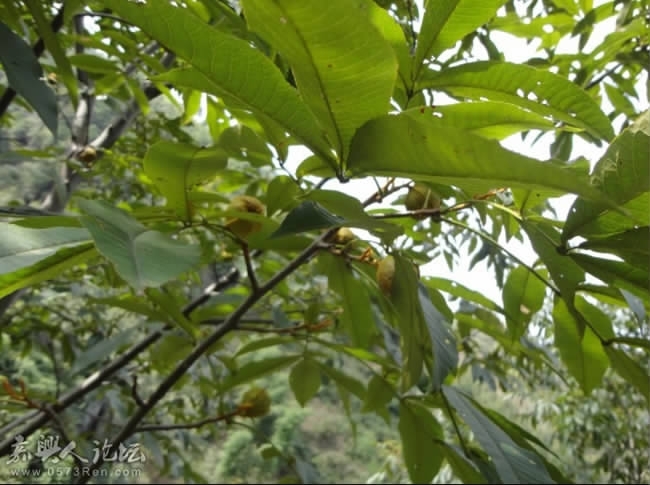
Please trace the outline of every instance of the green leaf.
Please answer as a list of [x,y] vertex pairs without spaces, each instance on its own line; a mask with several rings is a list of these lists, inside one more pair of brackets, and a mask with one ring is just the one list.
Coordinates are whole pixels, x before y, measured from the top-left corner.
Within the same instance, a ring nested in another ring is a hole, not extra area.
[[82,227],[78,216],[48,215],[46,216],[32,216],[12,221],[11,224],[27,228],[42,229],[60,227]]
[[86,297],[88,302],[91,303],[101,305],[107,305],[126,310],[130,312],[146,316],[153,321],[165,321],[165,316],[151,306],[148,301],[143,301],[142,297],[140,297],[130,294],[118,295],[120,296],[98,298],[92,297]]
[[628,263],[634,265],[647,272],[650,270],[650,248],[647,243],[650,239],[650,226],[646,226],[641,227],[637,227],[602,238],[593,238],[585,241],[578,245],[578,248],[595,251],[602,251],[614,254],[618,256]]
[[290,336],[271,336],[273,337],[262,338],[250,341],[243,344],[234,355],[239,356],[262,349],[275,346],[290,344],[295,342],[295,338]]
[[411,87],[412,58],[410,54],[410,50],[404,34],[404,31],[393,16],[385,9],[381,7],[375,2],[367,2],[369,20],[390,44],[394,51],[399,65],[398,74],[404,88],[407,89]]
[[0,241],[0,275],[12,273],[22,268],[28,267],[55,254],[62,249],[81,245],[90,241],[90,234],[86,229],[73,227],[60,227],[41,229],[24,228],[13,224],[5,223],[0,223],[0,230],[2,234]]
[[306,176],[327,177],[335,177],[335,172],[330,165],[329,165],[319,157],[315,156],[310,156],[301,162],[296,171],[296,175],[300,180]]
[[293,366],[289,375],[289,381],[290,387],[298,403],[303,407],[317,394],[321,384],[321,377],[320,366],[310,358],[306,357],[299,361]]
[[457,368],[459,359],[456,339],[451,330],[450,324],[447,320],[432,303],[426,288],[422,283],[418,282],[418,295],[424,319],[432,344],[434,358],[433,363],[432,377],[433,391],[438,391],[449,374],[455,372]]
[[148,150],[143,160],[143,166],[145,173],[156,185],[167,200],[167,205],[173,208],[179,216],[185,220],[190,220],[192,216],[192,205],[188,198],[188,191],[195,185],[214,177],[227,166],[228,155],[224,149],[220,147],[202,148],[192,145],[161,140],[153,144]]
[[168,81],[179,86],[190,87],[219,96],[267,116],[284,127],[325,160],[332,160],[330,148],[326,141],[323,131],[316,118],[300,98],[299,94],[286,82],[281,73],[271,61],[259,51],[251,47],[247,41],[226,34],[200,20],[197,16],[182,8],[175,7],[166,2],[155,2],[137,3],[126,0],[106,0],[105,5],[121,17],[137,26],[163,45],[172,46],[175,54],[189,62],[195,69],[182,69],[167,72],[156,77],[156,81]]
[[346,0],[332,0],[324,3],[319,0],[305,0],[298,2],[287,0],[244,0],[242,4],[249,26],[283,55],[289,64],[304,101],[325,127],[331,144],[342,160],[346,158],[350,140],[357,128],[367,120],[385,113],[388,109],[397,73],[397,62],[391,46],[368,20],[366,3],[351,4]]
[[569,211],[562,234],[562,240],[567,241],[574,236],[593,237],[604,237],[631,229],[638,225],[648,225],[648,208],[650,204],[650,163],[650,111],[646,111],[635,123],[618,135],[595,166],[591,176],[592,184],[601,190],[628,212],[629,217],[609,210],[603,204],[578,198]]
[[250,383],[259,378],[268,374],[278,371],[287,367],[303,357],[299,354],[293,355],[285,355],[277,357],[271,357],[250,362],[242,366],[235,372],[234,372],[219,383],[219,388],[221,392],[226,392],[241,384]]
[[81,218],[82,223],[90,232],[100,253],[115,265],[117,273],[136,289],[152,286],[159,286],[194,267],[199,262],[201,254],[200,246],[187,244],[157,231],[149,230],[125,212],[102,201],[79,199],[77,204],[86,215]]
[[612,322],[611,318],[597,306],[591,303],[581,295],[579,294],[575,295],[574,303],[575,309],[581,314],[585,321],[589,323],[590,328],[596,333],[600,340],[610,340],[615,338]]
[[632,359],[623,351],[609,346],[605,346],[605,351],[612,365],[613,369],[631,385],[635,387],[644,397],[650,405],[650,376],[647,371],[639,363]]
[[625,262],[615,261],[610,259],[598,258],[584,254],[570,253],[571,259],[581,267],[607,284],[624,288],[646,300],[650,299],[650,275],[644,265],[632,265]]
[[537,129],[544,131],[555,130],[553,123],[540,115],[523,109],[517,106],[502,102],[486,102],[457,103],[429,108],[423,107],[410,109],[403,112],[417,120],[433,124],[437,126],[449,126],[468,131],[486,138],[501,140],[518,132]]
[[400,343],[403,360],[402,365],[402,391],[406,391],[416,384],[420,378],[426,350],[432,337],[427,338],[428,329],[424,317],[419,297],[418,281],[413,264],[401,254],[392,254],[395,261],[395,269],[391,293],[389,298],[394,308],[400,336]]
[[160,314],[164,316],[164,320],[179,327],[187,333],[191,338],[196,339],[199,335],[198,328],[189,321],[171,295],[156,288],[148,288],[144,291],[148,299],[157,305],[160,310]]
[[428,409],[412,402],[401,400],[399,410],[399,420],[398,429],[402,444],[402,455],[412,483],[430,483],[439,470],[444,456],[436,449],[436,443],[443,438],[443,431],[441,426]]
[[339,316],[342,327],[350,337],[353,345],[362,348],[369,348],[371,340],[377,331],[371,308],[370,296],[366,288],[355,276],[343,257],[338,257],[328,253],[322,253],[319,257],[319,265],[327,277],[330,288],[341,297],[343,311]]
[[415,57],[415,71],[419,72],[424,60],[431,56],[436,56],[446,49],[451,47],[465,36],[471,33],[494,17],[499,7],[504,4],[506,0],[487,0],[479,2],[472,0],[446,0],[442,1],[426,1],[426,8],[422,22],[422,27],[418,39]]
[[483,475],[479,471],[474,463],[467,458],[465,456],[464,452],[454,445],[445,443],[439,445],[443,451],[446,459],[455,475],[464,483],[469,484],[483,484],[488,483]]
[[381,412],[385,410],[387,406],[396,395],[397,393],[393,386],[384,378],[375,374],[369,381],[367,392],[362,412]]
[[102,361],[110,356],[113,352],[117,351],[121,348],[132,343],[138,328],[132,326],[131,328],[120,330],[114,335],[109,338],[102,339],[92,346],[76,357],[72,366],[66,373],[66,378],[73,378],[78,376],[89,367],[94,364]]
[[46,17],[46,4],[36,0],[25,0],[25,4],[31,15],[36,25],[40,37],[44,43],[45,47],[56,63],[59,77],[65,85],[68,91],[72,105],[76,108],[78,101],[78,94],[77,81],[75,77],[68,57],[62,46],[59,42],[58,37],[52,29],[50,23]]
[[356,227],[366,229],[378,236],[391,241],[402,233],[403,229],[399,225],[384,222],[373,218],[366,213],[360,201],[356,198],[352,196],[336,190],[329,190],[317,189],[309,192],[303,196],[306,199],[314,201],[332,213],[346,220],[346,224]]
[[521,222],[521,226],[528,236],[534,249],[541,260],[546,266],[555,284],[563,296],[568,301],[572,301],[573,296],[579,284],[583,281],[585,277],[583,269],[568,257],[559,253],[557,249],[560,245],[559,240],[559,234],[551,224],[545,220],[535,220],[531,218]]
[[273,178],[269,183],[264,201],[267,208],[267,213],[272,216],[275,212],[284,210],[293,203],[293,199],[299,194],[299,187],[293,179],[288,176],[282,175]]
[[546,286],[537,278],[524,266],[516,266],[509,274],[503,289],[503,300],[506,313],[508,326],[511,334],[514,338],[518,339],[524,335],[531,317],[541,309],[544,301]]
[[646,317],[647,313],[643,301],[638,297],[625,289],[621,289],[620,292],[624,298],[627,303],[629,307],[634,313],[637,318],[639,324],[641,324],[646,321]]
[[150,353],[150,362],[154,370],[166,374],[172,369],[193,350],[193,342],[184,334],[169,333],[162,336]]
[[0,21],[0,59],[10,87],[26,100],[36,111],[41,119],[56,139],[58,126],[58,108],[55,93],[42,78],[43,74],[42,69],[30,46],[20,37],[10,30],[8,26]]
[[218,145],[223,148],[234,158],[247,161],[255,166],[263,166],[271,163],[272,154],[265,142],[252,129],[242,124],[238,124],[234,126],[230,126],[224,130],[219,137],[218,141]]
[[470,427],[476,439],[484,450],[492,459],[502,482],[512,484],[554,483],[540,458],[537,454],[518,446],[503,430],[472,404],[471,400],[461,392],[449,386],[443,386],[443,393],[446,398]]
[[271,236],[273,238],[283,237],[283,236],[324,229],[346,225],[344,219],[328,212],[318,204],[312,201],[305,201],[295,208],[285,217],[280,226]]
[[333,381],[343,390],[357,397],[362,402],[364,402],[366,398],[366,389],[361,381],[347,374],[346,374],[331,366],[318,362],[322,374],[324,374]]
[[119,70],[119,68],[116,62],[97,55],[87,54],[74,54],[69,56],[68,58],[71,64],[82,69],[84,71],[102,74],[112,74]]
[[[7,260],[13,260],[12,256],[7,258],[0,255],[0,268],[4,268],[0,274],[0,298],[12,293],[17,290],[51,279],[59,277],[64,271],[84,262],[97,255],[96,246],[92,243],[83,243],[68,247],[64,244],[60,246],[34,248],[27,252],[42,253],[33,260],[37,261],[28,266],[23,266],[10,272],[5,272]],[[23,264],[32,257],[28,256],[24,258],[17,258],[23,260]],[[43,253],[50,256],[41,257]],[[3,249],[0,241],[0,250]]]
[[447,293],[452,296],[470,302],[477,304],[489,310],[495,311],[500,313],[504,313],[504,310],[499,307],[492,299],[488,298],[482,293],[470,289],[458,283],[457,281],[438,277],[426,277],[424,280],[427,285],[440,291]]
[[609,365],[609,361],[601,343],[590,327],[586,327],[584,323],[578,320],[575,310],[572,312],[561,298],[556,298],[553,310],[554,332],[554,342],[566,367],[571,375],[578,381],[585,394],[589,394],[595,388],[600,385],[604,374]]
[[496,187],[516,187],[532,189],[541,188],[553,189],[559,193],[572,192],[596,200],[603,201],[603,195],[584,180],[574,177],[567,177],[567,171],[552,163],[544,163],[505,149],[496,142],[453,127],[439,126],[415,120],[412,116],[398,115],[388,115],[372,120],[359,129],[352,142],[348,166],[354,175],[375,175],[405,177],[457,185],[471,193],[484,193]]
[[596,101],[577,85],[564,77],[548,71],[522,64],[492,61],[479,61],[446,68],[439,72],[427,71],[417,88],[441,90],[452,96],[480,100],[502,101],[522,107],[543,116],[549,116],[573,126],[584,129],[597,139],[611,140],[615,135],[610,122]]

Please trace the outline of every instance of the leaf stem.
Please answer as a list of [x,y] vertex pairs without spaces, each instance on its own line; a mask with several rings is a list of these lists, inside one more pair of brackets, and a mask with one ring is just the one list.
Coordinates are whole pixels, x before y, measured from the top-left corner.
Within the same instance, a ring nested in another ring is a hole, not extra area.
[[441,392],[442,399],[444,403],[446,409],[454,428],[455,432],[458,437],[461,447],[466,457],[469,458],[470,456],[469,450],[460,431],[458,424],[454,416],[453,411],[444,393],[445,392]]

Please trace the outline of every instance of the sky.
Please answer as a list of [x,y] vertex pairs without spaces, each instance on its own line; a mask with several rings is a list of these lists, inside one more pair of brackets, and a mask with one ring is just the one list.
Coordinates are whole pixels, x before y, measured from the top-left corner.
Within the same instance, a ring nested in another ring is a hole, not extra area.
[[[487,270],[485,263],[481,262],[475,266],[471,272],[468,269],[471,254],[463,263],[451,271],[442,258],[437,258],[420,268],[422,275],[453,279],[464,285],[481,293],[498,304],[502,303],[501,291],[496,284],[491,272]],[[501,32],[492,34],[491,38],[504,54],[506,61],[520,63],[535,55],[538,43],[527,44],[523,39]],[[505,148],[540,160],[550,159],[550,146],[553,140],[553,133],[548,133],[533,146],[527,141],[522,141],[519,133],[500,142]],[[371,178],[360,180],[353,180],[344,184],[334,180],[328,182],[323,188],[328,189],[339,190],[362,200],[374,193],[377,187]],[[571,160],[581,156],[589,160],[592,168],[606,150],[606,145],[599,147],[590,144],[575,136]],[[509,250],[530,266],[536,261],[536,255],[528,243],[522,243],[514,239],[507,243],[502,238],[500,242]],[[615,16],[600,24],[583,50],[588,53],[603,40],[604,36],[615,30]],[[302,161],[312,153],[302,147],[292,147],[286,167],[293,172]],[[553,203],[560,219],[565,217],[575,197],[569,195],[554,199]],[[576,52],[578,48],[578,39],[565,36],[558,45],[558,53]],[[639,112],[649,108],[646,88],[647,72],[639,81],[639,89],[642,99],[637,105]],[[603,101],[603,109],[606,114],[612,108],[605,95]],[[616,131],[620,129],[622,121],[619,117],[614,124]],[[353,229],[362,237],[371,237],[364,231]],[[444,104],[445,100],[436,98],[436,105]],[[594,7],[604,3],[604,0],[595,0]],[[534,136],[529,136],[526,140],[532,140]]]

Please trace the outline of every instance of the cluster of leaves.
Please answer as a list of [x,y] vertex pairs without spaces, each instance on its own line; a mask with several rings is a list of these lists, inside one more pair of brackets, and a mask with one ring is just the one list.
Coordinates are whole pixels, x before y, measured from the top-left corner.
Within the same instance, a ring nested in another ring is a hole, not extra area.
[[[591,1],[530,1],[524,13],[514,1],[429,0],[420,12],[412,2],[243,0],[241,11],[226,2],[98,0],[87,5],[66,1],[62,10],[29,0],[1,4],[0,57],[9,85],[0,107],[16,95],[36,111],[55,138],[66,109],[73,112],[63,180],[57,214],[15,215],[2,224],[0,247],[0,297],[8,298],[30,286],[47,290],[58,277],[99,313],[125,311],[133,319],[83,326],[85,344],[53,349],[75,371],[58,378],[73,390],[57,398],[20,432],[27,436],[111,379],[116,385],[94,391],[106,398],[113,413],[114,446],[141,432],[146,447],[159,450],[156,436],[167,430],[199,427],[218,410],[211,422],[263,415],[242,413],[256,378],[290,368],[289,384],[299,404],[306,406],[326,381],[335,385],[346,410],[353,399],[390,421],[389,405],[396,402],[403,457],[412,482],[431,482],[445,461],[465,483],[538,483],[567,482],[539,439],[459,389],[454,381],[468,369],[504,369],[493,363],[499,352],[562,376],[567,372],[586,394],[597,388],[610,367],[648,400],[648,373],[626,346],[650,349],[648,338],[621,336],[598,302],[633,308],[644,325],[649,297],[650,112],[638,114],[632,102],[648,50],[648,31],[641,1],[612,2],[593,8]],[[417,267],[442,254],[452,267],[481,243],[473,259],[489,258],[503,289],[503,306],[453,281],[418,274]],[[499,31],[541,40],[541,55],[522,65],[505,61],[491,38]],[[504,148],[500,142],[516,133],[554,137],[551,159],[543,162]],[[557,54],[558,36],[573,35],[587,46],[596,22],[612,17],[619,27],[588,54]],[[445,201],[442,207],[422,212],[400,211],[401,196],[412,182],[425,183]],[[182,109],[180,118],[151,117],[132,135],[113,139],[138,113],[149,115],[151,99],[162,94]],[[550,300],[551,340],[561,359],[561,365],[533,343],[529,324]],[[108,98],[121,115],[91,141],[87,119],[96,97]],[[378,191],[365,201],[323,185],[332,181],[376,180]],[[576,139],[607,148],[593,166],[570,157]],[[201,147],[182,128],[202,110],[209,130],[210,145]],[[528,266],[504,247],[503,238],[529,241],[539,260]],[[226,205],[234,193],[257,197],[265,205],[265,214],[236,211]],[[390,254],[396,265],[389,292],[381,291],[375,276],[377,262]],[[231,217],[258,223],[259,230],[244,241],[228,231],[224,223]],[[56,327],[46,321],[51,339],[76,337],[81,312]],[[547,211],[550,199],[567,194],[576,196],[565,221]],[[367,366],[370,377],[359,378],[345,371],[343,355]],[[365,237],[344,243],[335,237],[339,227],[362,229]],[[293,171],[288,165],[290,148],[300,146],[310,153]],[[79,431],[78,443],[91,445],[98,415]],[[313,469],[297,457],[296,474],[310,482]],[[255,358],[260,349],[279,346],[287,350],[280,356]],[[71,181],[82,174],[89,180],[73,200]],[[158,452],[159,467],[169,471],[177,464]],[[603,92],[615,107],[608,116],[600,106]],[[445,296],[469,303],[454,312]],[[23,27],[43,45],[31,49]],[[19,345],[25,333],[15,331],[8,345]],[[110,183],[98,190],[89,173]],[[471,240],[468,253],[460,252],[460,239]],[[617,131],[611,122],[622,115],[626,120]],[[12,440],[8,436],[0,450],[8,454]],[[481,57],[473,47],[478,42],[488,55]],[[92,32],[83,25],[84,19],[94,19]],[[165,399],[169,392],[183,390],[182,396]],[[92,385],[80,381],[93,370]],[[497,349],[486,353],[485,338]],[[47,62],[36,58],[46,48]]]

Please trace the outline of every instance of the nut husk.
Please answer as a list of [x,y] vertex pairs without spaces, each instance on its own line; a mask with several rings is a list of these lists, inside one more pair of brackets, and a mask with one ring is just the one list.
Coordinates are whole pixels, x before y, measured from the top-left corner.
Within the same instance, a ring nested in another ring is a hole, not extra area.
[[[427,185],[420,183],[415,183],[409,190],[406,197],[405,204],[406,209],[410,211],[425,209],[436,209],[440,207],[440,199],[439,195],[430,189]],[[423,214],[414,214],[412,217],[419,220],[424,219],[429,215]]]
[[[229,210],[252,213],[261,215],[265,214],[266,209],[259,199],[251,196],[243,195],[237,195],[231,200],[227,208]],[[250,235],[261,229],[261,223],[249,220],[234,218],[226,222],[226,227],[241,239],[245,239]]]
[[376,273],[376,278],[378,285],[383,293],[388,296],[392,293],[394,276],[395,274],[395,260],[393,256],[389,255],[378,262]]

